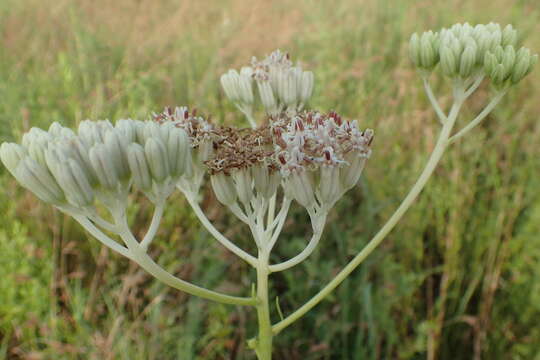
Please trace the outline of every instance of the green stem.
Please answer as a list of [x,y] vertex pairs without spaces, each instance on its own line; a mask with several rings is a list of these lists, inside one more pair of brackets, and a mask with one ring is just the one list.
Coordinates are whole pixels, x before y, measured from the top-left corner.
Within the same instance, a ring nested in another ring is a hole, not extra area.
[[463,89],[456,89],[454,96],[455,100],[451,110],[444,124],[435,147],[422,173],[402,203],[383,227],[361,251],[356,255],[354,259],[347,264],[345,268],[318,293],[302,306],[286,318],[273,326],[272,328],[274,336],[297,320],[319,303],[327,296],[357,268],[363,261],[382,241],[386,236],[395,226],[412,204],[422,190],[435,169],[444,152],[448,145],[448,140],[462,104],[466,98]]
[[270,315],[268,293],[268,278],[269,274],[268,263],[268,254],[262,253],[259,257],[259,263],[257,269],[257,300],[258,298],[257,313],[259,330],[257,339],[253,345],[256,353],[259,360],[271,360],[272,356],[272,347],[273,335]]

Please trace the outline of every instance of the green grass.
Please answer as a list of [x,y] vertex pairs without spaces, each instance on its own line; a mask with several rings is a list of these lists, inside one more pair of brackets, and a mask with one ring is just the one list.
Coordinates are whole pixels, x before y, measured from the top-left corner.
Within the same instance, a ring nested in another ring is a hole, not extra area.
[[[46,126],[55,120],[71,126],[87,118],[143,118],[167,105],[190,104],[220,123],[238,123],[243,120],[219,90],[219,74],[248,61],[251,55],[263,56],[278,47],[289,52],[316,72],[316,93],[312,103],[323,110],[334,109],[376,130],[375,148],[359,187],[343,198],[332,212],[320,247],[305,264],[272,277],[272,297],[279,296],[282,311],[289,314],[316,292],[368,241],[398,205],[420,171],[436,139],[439,126],[405,53],[409,34],[462,21],[513,23],[521,32],[528,47],[540,52],[540,10],[534,0],[422,1],[365,1],[311,2],[217,0],[192,2],[70,1],[4,0],[0,5],[0,141],[17,140],[30,126]],[[275,359],[540,359],[540,194],[539,68],[517,88],[513,89],[484,124],[450,150],[415,205],[377,251],[327,300],[276,338]],[[2,167],[0,177],[0,358],[22,359],[254,359],[245,348],[245,340],[254,334],[254,311],[200,301],[155,282],[138,267],[100,247],[73,222],[20,189]],[[216,244],[197,222],[178,194],[170,203],[152,255],[169,270],[202,285],[237,294],[247,294],[255,274]],[[289,257],[300,249],[309,230],[306,213],[295,206],[273,259]],[[242,226],[222,210],[208,190],[202,203],[216,225],[243,246],[252,247]],[[142,232],[151,215],[149,204],[139,200],[132,217],[136,232]],[[462,116],[469,119],[485,105],[489,89],[485,86],[468,104]],[[448,90],[442,82],[435,87],[443,103],[449,105]]]

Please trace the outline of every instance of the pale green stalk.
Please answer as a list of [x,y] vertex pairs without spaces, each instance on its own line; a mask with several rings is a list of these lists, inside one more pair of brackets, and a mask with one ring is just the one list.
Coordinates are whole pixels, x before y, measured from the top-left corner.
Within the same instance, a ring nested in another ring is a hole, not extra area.
[[493,109],[500,101],[505,94],[506,94],[507,90],[503,90],[505,91],[498,92],[495,96],[479,115],[468,124],[462,129],[454,135],[450,137],[449,142],[450,145],[463,136],[479,124]]
[[220,232],[215,228],[206,216],[200,207],[193,194],[185,192],[186,199],[187,199],[197,217],[201,223],[214,237],[220,243],[229,250],[252,266],[256,268],[257,259],[240,248],[228,239]]
[[115,218],[118,229],[118,233],[129,249],[129,257],[155,278],[169,286],[202,298],[215,301],[220,303],[236,305],[251,306],[257,305],[258,301],[253,298],[249,298],[232,296],[220,293],[200,287],[176,277],[162,268],[162,267],[152,260],[141,247],[131,232],[129,228],[124,214],[116,214]]
[[156,204],[151,222],[151,223],[140,245],[145,252],[154,238],[160,225],[165,206],[164,202],[160,202]]
[[431,104],[437,115],[441,124],[443,124],[446,120],[446,116],[441,108],[439,103],[434,95],[431,87],[429,83],[428,76],[424,75],[422,78],[424,86],[425,91]]
[[326,223],[326,212],[325,214],[312,218],[312,227],[314,231],[311,239],[308,244],[299,254],[288,260],[278,264],[270,265],[269,268],[270,272],[277,272],[286,270],[298,264],[303,261],[310,256],[317,246],[323,232],[325,221]]

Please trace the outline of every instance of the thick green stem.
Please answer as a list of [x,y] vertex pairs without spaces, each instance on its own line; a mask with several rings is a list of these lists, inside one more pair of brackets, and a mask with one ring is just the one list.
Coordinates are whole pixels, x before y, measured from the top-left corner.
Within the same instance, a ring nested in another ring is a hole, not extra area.
[[258,297],[257,313],[259,328],[258,336],[253,346],[259,360],[271,360],[272,356],[272,344],[273,338],[272,327],[270,318],[270,314],[268,294],[268,278],[269,274],[268,263],[268,254],[261,254],[259,258],[259,263],[257,269],[257,299]]

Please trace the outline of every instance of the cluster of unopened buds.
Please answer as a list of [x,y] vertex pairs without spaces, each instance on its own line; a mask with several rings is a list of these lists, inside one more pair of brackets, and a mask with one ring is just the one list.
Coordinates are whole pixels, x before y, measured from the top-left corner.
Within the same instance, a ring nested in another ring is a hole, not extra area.
[[[21,144],[3,143],[0,147],[0,159],[18,182],[41,199],[73,217],[90,233],[105,245],[136,262],[152,275],[168,285],[202,297],[225,303],[256,306],[258,312],[259,335],[249,343],[261,359],[270,359],[272,337],[296,320],[319,302],[353,271],[397,223],[425,185],[446,148],[481,122],[509,89],[529,74],[538,58],[525,48],[517,49],[517,32],[510,26],[457,24],[448,29],[411,36],[410,57],[421,73],[427,94],[443,126],[439,139],[424,171],[396,212],[371,241],[323,290],[293,314],[275,325],[270,324],[267,278],[270,273],[285,270],[305,260],[315,249],[321,236],[328,213],[342,196],[358,183],[366,161],[370,156],[374,132],[369,129],[362,129],[356,120],[346,120],[334,111],[324,113],[307,109],[314,88],[314,75],[299,64],[293,65],[289,55],[278,50],[262,60],[252,59],[251,64],[238,71],[232,70],[221,76],[221,84],[226,95],[246,116],[252,128],[236,128],[212,124],[186,107],[168,108],[144,121],[128,119],[118,120],[114,125],[108,121],[82,121],[75,132],[54,122],[47,131],[33,128],[23,136]],[[216,240],[257,270],[257,292],[248,297],[236,297],[202,288],[173,276],[151,259],[147,251],[158,229],[167,199],[176,188],[183,193],[199,219]],[[210,180],[216,198],[249,227],[257,248],[257,255],[252,255],[227,238],[212,225],[198,204],[200,191],[206,177]],[[270,254],[282,230],[292,199],[307,209],[314,234],[300,253],[281,263],[270,264]],[[126,211],[131,188],[141,191],[156,207],[145,237],[136,240],[127,223]],[[453,135],[453,129],[462,106],[487,77],[496,91],[493,99],[478,116]],[[440,106],[429,84],[429,76],[436,69],[452,80],[454,103],[447,113]],[[263,111],[257,112],[256,105],[260,102]],[[254,120],[257,116],[264,120],[259,124]],[[110,238],[109,233],[115,234],[120,240]]]

